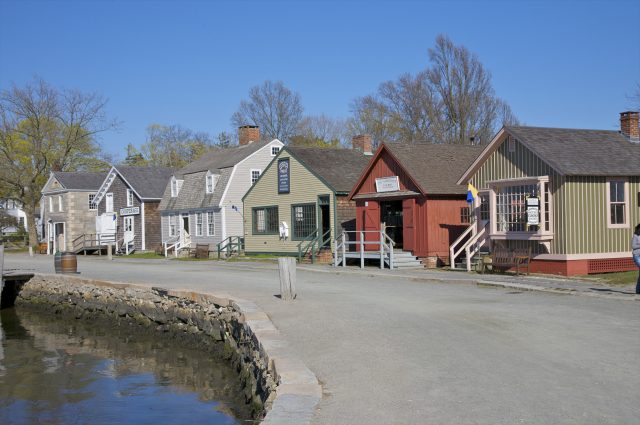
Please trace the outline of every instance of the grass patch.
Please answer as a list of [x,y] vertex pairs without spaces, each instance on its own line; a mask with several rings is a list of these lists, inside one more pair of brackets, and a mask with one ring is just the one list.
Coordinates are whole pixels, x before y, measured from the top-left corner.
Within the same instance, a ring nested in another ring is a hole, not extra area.
[[601,281],[610,285],[627,285],[636,284],[638,277],[638,271],[629,271],[625,272],[606,273],[598,274],[594,274],[583,277],[592,280],[590,279],[595,279]]
[[122,258],[130,258],[149,259],[164,259],[166,258],[162,255],[157,254],[154,252],[141,252],[137,253],[133,253],[128,255],[129,256],[125,256]]

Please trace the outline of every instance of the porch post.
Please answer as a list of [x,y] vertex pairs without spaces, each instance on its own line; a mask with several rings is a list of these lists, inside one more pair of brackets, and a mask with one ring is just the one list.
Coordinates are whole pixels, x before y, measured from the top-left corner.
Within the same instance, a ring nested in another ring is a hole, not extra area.
[[343,267],[346,267],[346,239],[347,235],[343,230],[342,236],[343,240],[342,249]]
[[364,268],[364,232],[362,231],[360,231],[360,267],[363,268]]
[[380,268],[383,269],[384,269],[384,238],[383,234],[384,235],[383,231],[381,231],[379,237],[380,235]]

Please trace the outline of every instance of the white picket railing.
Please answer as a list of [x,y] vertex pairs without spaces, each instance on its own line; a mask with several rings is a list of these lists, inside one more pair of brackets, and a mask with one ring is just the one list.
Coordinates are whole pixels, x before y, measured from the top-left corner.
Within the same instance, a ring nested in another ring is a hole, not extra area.
[[[366,252],[364,248],[368,245],[379,245],[379,251],[380,268],[383,269],[386,260],[388,259],[389,268],[393,269],[395,265],[394,260],[394,248],[395,244],[393,240],[388,236],[384,230],[378,231],[343,231],[334,241],[334,265],[336,268],[340,264],[346,268],[346,258],[351,257],[360,259],[360,265],[363,269]],[[378,240],[365,240],[365,235],[373,233],[380,235]],[[348,240],[349,233],[359,237],[355,241]],[[356,252],[349,251],[349,256],[347,252],[349,246],[356,246]],[[373,253],[373,251],[368,251],[368,253]]]

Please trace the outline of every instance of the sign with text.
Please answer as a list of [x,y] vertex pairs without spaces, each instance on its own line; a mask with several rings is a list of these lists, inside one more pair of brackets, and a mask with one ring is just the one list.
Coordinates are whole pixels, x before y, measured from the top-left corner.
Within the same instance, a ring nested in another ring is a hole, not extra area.
[[285,194],[290,192],[290,167],[289,158],[282,158],[278,160],[278,194]]
[[540,213],[539,215],[540,207],[540,202],[539,198],[535,197],[531,197],[526,199],[527,221],[527,226],[536,226],[540,224]]
[[393,177],[376,178],[375,180],[376,188],[376,192],[387,192],[398,191],[400,190],[399,183],[399,176],[391,176]]
[[120,211],[120,216],[122,216],[135,215],[140,214],[140,207],[130,207],[126,208],[121,208]]

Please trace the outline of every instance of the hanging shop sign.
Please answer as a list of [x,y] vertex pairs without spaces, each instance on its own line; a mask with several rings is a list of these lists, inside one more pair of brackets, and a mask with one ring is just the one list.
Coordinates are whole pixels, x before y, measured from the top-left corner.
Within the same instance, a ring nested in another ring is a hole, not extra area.
[[290,193],[290,167],[289,158],[282,158],[278,160],[278,194],[285,194]]
[[120,211],[120,216],[136,215],[140,214],[140,207],[129,207],[125,208],[122,208],[118,211]]
[[530,197],[526,199],[527,223],[528,226],[536,226],[540,224],[540,202],[539,198],[535,197]]
[[387,192],[398,191],[400,190],[399,183],[399,176],[391,176],[393,177],[376,178],[375,180],[376,188],[376,192]]

